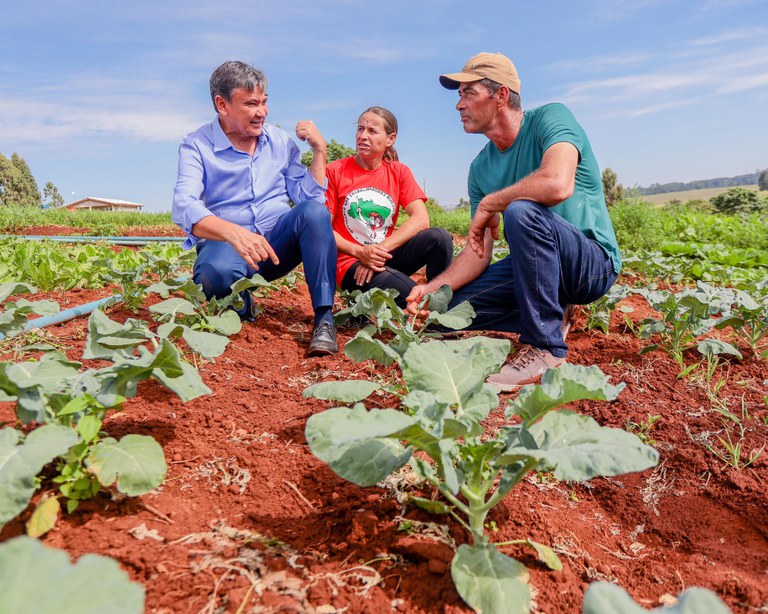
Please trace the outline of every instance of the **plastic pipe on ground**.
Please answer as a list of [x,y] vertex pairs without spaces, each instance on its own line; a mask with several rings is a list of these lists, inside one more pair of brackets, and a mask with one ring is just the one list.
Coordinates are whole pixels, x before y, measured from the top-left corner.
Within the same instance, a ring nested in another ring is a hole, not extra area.
[[43,235],[0,235],[0,239],[5,239],[18,238],[26,240],[38,240],[36,241],[48,240],[57,242],[80,243],[98,242],[101,241],[114,244],[123,245],[144,245],[152,243],[167,242],[175,243],[184,241],[185,237],[170,236],[168,237],[129,237],[107,236],[88,236],[66,235],[47,236]]
[[[123,302],[122,296],[119,294],[118,294],[64,310],[50,316],[40,317],[29,321],[24,325],[23,333],[35,328],[43,328],[68,321],[77,317],[89,314],[100,307],[105,306],[109,306]],[[177,281],[186,281],[187,277],[178,277]],[[5,339],[4,335],[0,332],[0,340]]]
[[[29,321],[24,325],[23,333],[36,328],[45,328],[57,324],[63,323],[78,317],[89,314],[98,308],[107,305],[111,305],[119,303],[123,300],[120,294],[108,297],[87,303],[79,306],[64,310],[50,316],[40,317]],[[4,335],[0,332],[0,340],[6,339]]]

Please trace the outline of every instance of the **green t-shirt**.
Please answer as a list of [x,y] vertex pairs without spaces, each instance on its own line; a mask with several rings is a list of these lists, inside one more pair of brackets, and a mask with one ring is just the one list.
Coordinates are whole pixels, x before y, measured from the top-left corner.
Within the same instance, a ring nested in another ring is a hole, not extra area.
[[551,208],[552,212],[559,215],[578,228],[589,238],[595,240],[612,259],[615,272],[619,272],[622,263],[613,227],[605,202],[601,174],[586,134],[567,107],[558,103],[552,103],[524,112],[520,132],[512,145],[504,151],[499,151],[490,141],[470,165],[468,185],[472,216],[484,196],[511,185],[535,171],[540,167],[544,152],[555,143],[566,142],[573,144],[579,152],[579,161],[576,172],[574,192],[570,198]]

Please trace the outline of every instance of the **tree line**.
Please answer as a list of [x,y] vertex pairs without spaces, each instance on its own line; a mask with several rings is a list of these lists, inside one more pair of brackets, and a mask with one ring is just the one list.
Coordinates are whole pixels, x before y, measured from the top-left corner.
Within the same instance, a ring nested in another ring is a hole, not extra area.
[[[762,197],[757,191],[739,186],[733,186],[724,192],[709,199],[708,204],[712,211],[729,214],[740,213],[747,213],[759,211],[768,211],[768,198]],[[637,195],[638,192],[636,188],[628,190],[619,182],[617,174],[611,168],[605,168],[602,173],[603,188],[606,204],[610,207],[625,199],[628,195]],[[758,172],[752,182],[745,185],[752,185],[756,180],[759,191],[768,191],[768,168],[760,172]],[[681,202],[673,199],[669,204]],[[694,201],[703,205],[705,201]]]
[[49,181],[45,185],[41,194],[37,183],[26,161],[18,154],[14,152],[9,159],[0,152],[0,206],[26,206],[39,208],[43,206],[48,207],[56,207],[64,204],[64,200],[56,186]]
[[[674,182],[662,184],[654,183],[647,187],[641,187],[633,188],[643,195],[648,195],[691,190],[724,187],[730,187],[752,185],[758,183],[759,177],[765,175],[767,171],[757,172],[731,177],[725,177],[694,181],[685,183],[679,182]],[[763,190],[768,188],[760,188]]]

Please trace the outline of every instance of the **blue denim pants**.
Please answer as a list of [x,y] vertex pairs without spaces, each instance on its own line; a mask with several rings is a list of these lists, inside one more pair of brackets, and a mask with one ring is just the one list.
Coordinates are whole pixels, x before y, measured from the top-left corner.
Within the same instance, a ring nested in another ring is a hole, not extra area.
[[[297,205],[279,219],[267,238],[280,261],[277,266],[270,260],[260,262],[258,270],[251,268],[229,243],[209,240],[202,241],[197,244],[197,256],[193,271],[194,282],[201,284],[207,297],[223,297],[230,294],[232,283],[244,277],[251,277],[257,272],[269,282],[285,275],[302,263],[314,310],[333,306],[335,289],[335,270],[337,250],[328,209],[321,203],[309,201]],[[240,316],[250,314],[251,299],[250,292],[243,292],[243,298],[246,304]]]
[[504,235],[510,249],[509,256],[489,266],[480,276],[455,292],[450,307],[468,300],[478,314],[468,329],[514,332],[520,334],[520,342],[547,350],[555,356],[565,357],[568,349],[561,332],[565,306],[569,304],[588,304],[603,296],[612,286],[617,276],[610,256],[594,241],[585,236],[580,230],[544,206],[531,201],[519,200],[511,203],[503,213]]

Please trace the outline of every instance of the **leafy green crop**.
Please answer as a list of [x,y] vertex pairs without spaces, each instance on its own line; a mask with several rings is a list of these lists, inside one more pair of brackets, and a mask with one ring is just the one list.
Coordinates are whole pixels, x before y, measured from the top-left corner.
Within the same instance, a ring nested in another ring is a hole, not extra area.
[[26,508],[37,487],[37,476],[45,465],[58,456],[66,453],[78,440],[77,434],[71,429],[60,425],[50,424],[38,428],[25,437],[18,431],[8,426],[0,431],[0,528]]
[[60,455],[61,461],[57,466],[58,475],[52,481],[59,486],[60,493],[67,499],[67,512],[73,512],[81,501],[95,496],[100,490],[116,483],[117,490],[129,496],[142,495],[159,486],[165,478],[167,467],[161,447],[152,437],[132,434],[124,437],[119,441],[101,435],[102,421],[93,415],[85,415],[76,422],[75,431],[81,439],[64,454]]
[[45,300],[31,302],[25,299],[20,299],[14,302],[5,302],[9,296],[20,294],[35,294],[38,289],[28,284],[14,282],[0,283],[0,304],[3,304],[4,309],[0,311],[0,338],[11,338],[21,333],[28,323],[28,315],[33,314],[43,316],[52,315],[58,312],[61,307],[55,301]]
[[[470,533],[471,543],[457,550],[451,571],[460,595],[474,609],[485,612],[527,612],[531,604],[527,570],[515,560],[500,553],[484,533],[487,514],[531,471],[550,470],[560,480],[581,480],[643,470],[658,463],[658,453],[629,432],[600,426],[590,418],[567,411],[550,412],[561,405],[583,399],[614,400],[624,385],[610,386],[599,368],[568,365],[546,372],[540,386],[525,386],[504,412],[508,421],[518,418],[520,423],[504,427],[497,434],[486,432],[481,422],[498,403],[498,392],[483,381],[500,367],[510,348],[507,341],[476,337],[464,340],[410,345],[402,357],[402,372],[409,392],[402,399],[409,413],[390,408],[368,410],[360,403],[353,408],[337,407],[309,417],[305,432],[311,451],[341,477],[361,486],[372,486],[408,462],[416,473],[440,492],[448,504],[414,499],[432,512],[450,513]],[[559,563],[550,548],[527,539],[511,541],[533,547],[540,558],[555,568]],[[344,394],[345,382],[338,382],[339,395]],[[324,387],[326,398],[333,389]]]
[[0,401],[16,401],[16,415],[23,423],[56,421],[59,414],[72,399],[87,393],[106,409],[117,407],[123,399],[135,396],[138,383],[150,378],[155,379],[179,396],[184,402],[211,393],[194,367],[182,361],[178,350],[170,341],[163,339],[156,345],[154,353],[140,346],[136,357],[124,357],[116,356],[114,364],[100,369],[81,371],[79,362],[70,361],[58,352],[50,352],[44,355],[40,361],[15,362],[0,362]]
[[67,509],[70,513],[76,509],[80,501],[94,496],[102,489],[116,483],[117,490],[130,496],[143,494],[160,485],[165,478],[167,467],[161,447],[151,436],[127,435],[120,440],[102,437],[102,421],[95,415],[100,410],[88,411],[88,406],[95,404],[92,398],[85,396],[72,401],[62,414],[69,416],[76,413],[80,416],[73,428],[60,424],[46,424],[32,431],[26,436],[9,426],[0,431],[0,528],[26,508],[39,484],[38,475],[46,465],[58,458],[53,484],[58,484],[61,495],[67,499]]
[[683,370],[684,366],[683,355],[685,351],[696,347],[696,339],[711,329],[714,323],[710,318],[710,305],[699,297],[683,292],[676,294],[663,290],[650,290],[642,289],[637,292],[645,297],[649,304],[663,315],[661,319],[650,317],[645,319],[640,323],[639,334],[642,339],[648,339],[654,335],[659,335],[659,341],[643,348],[641,354],[660,348],[666,350]]
[[40,614],[141,614],[144,610],[145,594],[142,586],[131,581],[114,560],[103,556],[88,554],[82,556],[73,566],[66,552],[50,548],[29,537],[20,536],[0,545],[0,614],[18,614],[26,612]]
[[[620,587],[606,582],[597,582],[591,584],[586,593],[583,605],[583,614],[645,614],[649,611],[636,604],[632,598]],[[657,614],[727,614],[731,612],[716,595],[707,589],[693,587],[686,590],[680,595],[676,604],[668,607],[657,608],[649,612]]]
[[716,329],[723,329],[730,326],[738,337],[746,343],[755,356],[768,358],[768,349],[763,349],[768,341],[768,299],[764,297],[761,302],[745,291],[738,291],[735,296],[733,309],[727,314],[718,319],[715,325]]
[[[464,328],[471,322],[475,315],[473,308],[466,302],[459,305],[448,311],[447,307],[452,296],[449,286],[444,285],[439,290],[424,297],[420,307],[429,304],[430,313],[421,323],[413,316],[404,311],[395,303],[396,291],[375,288],[363,293],[356,291],[350,294],[351,304],[335,314],[336,323],[343,325],[352,318],[367,317],[371,324],[358,332],[356,336],[345,345],[345,354],[354,361],[374,360],[385,366],[394,362],[401,363],[403,355],[410,345],[420,343],[424,338],[440,336],[427,330],[430,325],[435,324],[454,329]],[[387,342],[379,338],[374,338],[374,334],[391,336],[391,340]]]
[[619,284],[615,284],[603,297],[586,306],[587,319],[585,326],[587,330],[591,329],[598,328],[605,334],[609,332],[610,315],[618,303],[629,295],[632,291],[631,287]]

